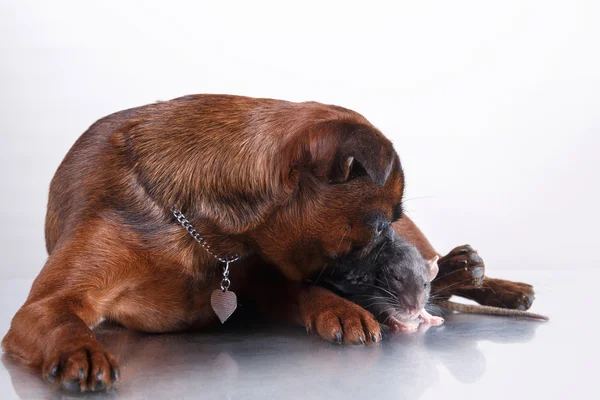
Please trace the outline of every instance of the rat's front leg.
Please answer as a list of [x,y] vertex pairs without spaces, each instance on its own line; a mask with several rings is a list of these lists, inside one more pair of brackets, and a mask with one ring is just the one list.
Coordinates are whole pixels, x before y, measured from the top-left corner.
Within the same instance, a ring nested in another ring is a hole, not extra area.
[[407,321],[394,318],[389,324],[390,330],[393,333],[412,333],[417,331],[421,323],[432,326],[438,326],[444,323],[444,319],[440,317],[434,316],[430,314],[423,308],[419,313],[416,319]]
[[420,321],[418,319],[409,321],[403,321],[396,319],[389,322],[390,332],[395,333],[403,333],[407,334],[409,333],[413,333],[417,331],[420,325]]
[[431,315],[424,309],[422,309],[419,314],[419,318],[424,322],[422,323],[428,324],[434,326],[438,326],[442,324],[443,324],[444,320],[443,318]]

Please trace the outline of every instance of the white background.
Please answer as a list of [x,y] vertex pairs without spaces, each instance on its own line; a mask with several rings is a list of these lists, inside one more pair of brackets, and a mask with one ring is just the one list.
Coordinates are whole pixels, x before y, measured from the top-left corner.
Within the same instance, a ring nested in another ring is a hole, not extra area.
[[45,261],[43,225],[49,181],[66,152],[80,134],[98,118],[118,110],[193,93],[227,93],[301,101],[312,100],[342,105],[360,112],[392,139],[402,159],[407,178],[406,207],[441,253],[463,243],[471,243],[485,259],[490,275],[500,275],[505,268],[597,268],[598,256],[599,191],[598,186],[600,131],[600,13],[599,1],[464,1],[326,2],[245,2],[238,4],[221,1],[182,3],[173,2],[77,1],[1,1],[0,6],[0,220],[0,277],[34,277]]

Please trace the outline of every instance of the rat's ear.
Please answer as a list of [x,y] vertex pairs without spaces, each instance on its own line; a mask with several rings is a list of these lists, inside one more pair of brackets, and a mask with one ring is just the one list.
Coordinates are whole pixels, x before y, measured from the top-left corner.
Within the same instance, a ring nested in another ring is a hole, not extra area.
[[429,278],[431,282],[437,275],[439,271],[438,261],[440,257],[436,255],[435,257],[430,260],[427,260],[427,261],[429,268]]

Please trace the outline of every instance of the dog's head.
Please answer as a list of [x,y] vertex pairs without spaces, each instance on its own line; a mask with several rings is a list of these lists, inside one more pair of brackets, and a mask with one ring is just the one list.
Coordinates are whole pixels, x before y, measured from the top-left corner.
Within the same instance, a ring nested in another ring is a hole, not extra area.
[[187,97],[153,106],[160,109],[162,118],[139,119],[135,126],[129,126],[124,152],[134,165],[137,179],[156,202],[168,209],[175,203],[188,215],[198,229],[223,254],[245,250],[254,251],[278,267],[289,279],[311,279],[325,267],[345,259],[366,260],[388,236],[392,222],[400,217],[404,182],[400,160],[390,141],[361,115],[343,108],[315,103],[297,103],[232,96],[201,95]]
[[262,254],[280,268],[285,275],[294,279],[313,279],[326,268],[340,262],[367,260],[394,233],[390,224],[401,216],[404,179],[399,158],[390,141],[371,125],[362,121],[327,121],[313,125],[294,137],[282,151],[286,186],[293,188],[289,195],[276,211],[267,217],[260,228],[251,233]]

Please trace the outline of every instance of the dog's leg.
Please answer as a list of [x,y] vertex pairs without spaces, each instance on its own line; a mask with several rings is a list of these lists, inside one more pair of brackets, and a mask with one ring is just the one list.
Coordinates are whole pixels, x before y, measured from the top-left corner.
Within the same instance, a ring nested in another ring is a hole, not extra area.
[[358,305],[335,294],[329,290],[312,284],[291,281],[282,276],[277,270],[264,264],[261,260],[254,263],[249,259],[244,267],[243,276],[239,278],[245,282],[244,288],[240,288],[240,294],[250,299],[261,313],[271,318],[281,321],[305,326],[306,330],[319,335],[324,339],[336,343],[357,344],[375,343],[381,341],[381,332],[379,324],[371,313]]
[[323,339],[341,344],[357,344],[374,343],[381,340],[381,333],[379,324],[371,313],[354,303],[338,296],[329,290],[319,287],[309,287],[300,292],[298,297],[299,317],[306,327],[307,331],[318,333]]
[[99,390],[112,386],[119,378],[118,366],[113,356],[106,351],[90,330],[105,318],[129,328],[151,332],[178,331],[192,326],[206,326],[217,320],[210,308],[210,294],[219,281],[197,283],[195,276],[183,273],[180,259],[169,257],[166,251],[143,252],[135,245],[140,242],[136,232],[128,230],[121,224],[105,218],[85,221],[79,230],[71,233],[69,239],[62,239],[53,250],[40,274],[33,285],[28,299],[12,320],[11,328],[2,343],[4,350],[32,366],[41,369],[43,378],[69,389],[78,391]]
[[2,342],[2,348],[13,357],[41,371],[43,379],[72,391],[100,390],[111,387],[119,378],[119,367],[114,357],[106,351],[90,330],[99,323],[114,303],[113,299],[119,295],[115,290],[114,282],[125,278],[126,274],[118,267],[134,261],[130,258],[124,260],[125,249],[120,245],[124,242],[119,236],[120,232],[112,229],[106,222],[89,221],[78,231],[73,231],[69,238],[63,238],[52,251],[44,267],[34,282],[27,300],[12,320],[10,329]]
[[114,357],[105,351],[100,342],[95,338],[90,329],[98,323],[102,316],[94,305],[85,297],[82,287],[93,286],[93,281],[77,282],[77,276],[71,271],[78,261],[64,249],[56,250],[49,258],[43,270],[34,283],[29,298],[13,318],[10,329],[2,342],[2,346],[5,351],[33,367],[40,368],[44,379],[73,391],[100,390],[113,386],[119,376],[119,368]]
[[530,308],[535,298],[535,293],[531,285],[524,283],[492,278],[484,276],[483,281],[480,288],[474,288],[458,289],[455,295],[474,300],[480,304],[504,308],[526,310]]
[[457,247],[443,257],[436,251],[425,236],[409,217],[405,216],[393,224],[394,230],[415,245],[425,259],[430,259],[437,255],[441,257],[438,263],[439,267],[439,272],[432,284],[432,301],[446,300],[453,295],[464,297],[485,305],[525,310],[529,309],[534,299],[534,292],[532,286],[527,284],[492,278],[485,276],[485,265],[482,259],[471,246],[465,245]]
[[119,367],[114,357],[108,353],[94,336],[87,324],[99,319],[94,311],[81,304],[81,299],[58,296],[53,296],[48,298],[26,303],[13,318],[11,328],[3,340],[2,347],[8,352],[30,365],[42,369],[42,377],[51,382],[62,386],[71,391],[102,390],[113,385],[119,377]]
[[485,268],[484,261],[470,245],[465,245],[454,248],[448,255],[441,258],[439,262],[440,270],[439,279],[434,280],[432,287],[437,301],[448,299],[452,294],[472,300],[484,305],[521,310],[528,310],[531,306],[535,297],[534,289],[530,284],[491,278],[485,275]]

